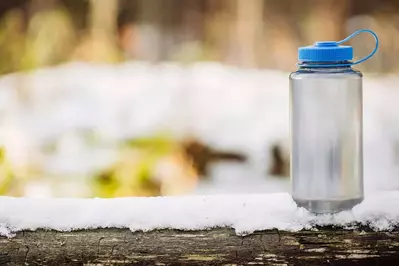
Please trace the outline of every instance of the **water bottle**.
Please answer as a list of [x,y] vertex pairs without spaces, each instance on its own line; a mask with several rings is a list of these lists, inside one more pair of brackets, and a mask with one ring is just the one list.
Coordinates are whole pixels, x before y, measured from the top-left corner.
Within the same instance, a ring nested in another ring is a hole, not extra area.
[[[351,67],[365,61],[373,56],[378,48],[378,36],[370,30],[359,30],[341,41],[336,42],[332,41],[317,42],[311,46],[298,48],[298,70],[290,74],[290,124],[292,196],[297,205],[315,213],[332,213],[350,209],[363,201],[363,162],[362,139],[362,73]],[[342,44],[362,32],[370,33],[377,43],[373,52],[359,61],[353,62],[353,48]]]

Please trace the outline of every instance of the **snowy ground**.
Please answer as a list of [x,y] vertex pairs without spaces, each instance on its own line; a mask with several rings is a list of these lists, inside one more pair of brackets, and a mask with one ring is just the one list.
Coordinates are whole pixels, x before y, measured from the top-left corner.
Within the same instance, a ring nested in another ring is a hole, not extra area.
[[[73,63],[49,69],[43,69],[27,75],[11,75],[0,79],[0,143],[5,145],[14,164],[28,164],[34,162],[44,164],[47,172],[54,175],[84,175],[112,161],[115,155],[112,147],[117,141],[128,137],[145,135],[159,131],[169,131],[179,136],[193,135],[220,149],[237,150],[247,154],[251,160],[246,164],[217,164],[212,168],[210,181],[202,181],[195,194],[258,193],[285,192],[289,190],[288,180],[264,176],[268,165],[268,148],[275,142],[286,142],[288,138],[288,74],[269,70],[245,70],[212,63],[204,63],[186,67],[170,64],[156,66],[143,63],[128,63],[116,66]],[[388,230],[399,223],[398,191],[375,192],[375,190],[399,190],[399,184],[397,151],[399,131],[399,77],[380,77],[366,74],[364,82],[364,139],[366,200],[351,211],[333,215],[316,216],[297,208],[288,193],[154,198],[84,199],[33,199],[0,197],[0,235],[10,236],[18,230],[43,228],[61,230],[104,227],[122,227],[134,230],[149,230],[158,228],[203,229],[218,226],[231,226],[240,234],[265,229],[298,230],[316,225],[334,224],[348,226],[357,223],[368,225],[377,230]],[[40,155],[37,151],[47,146],[57,146],[55,154]],[[27,95],[16,93],[25,89],[30,90]],[[94,145],[92,138],[93,132],[96,137]]]
[[[90,173],[97,168],[110,163],[115,157],[113,146],[117,141],[127,137],[140,136],[159,131],[171,132],[178,136],[193,135],[220,149],[238,150],[248,155],[250,159],[249,164],[239,165],[216,164],[212,171],[211,181],[204,181],[194,193],[204,194],[221,193],[240,193],[288,191],[288,182],[264,175],[269,166],[268,149],[275,142],[288,142],[288,74],[270,70],[246,70],[213,63],[200,63],[189,66],[170,64],[154,65],[136,62],[117,65],[92,65],[84,63],[72,63],[38,71],[25,75],[10,75],[0,79],[0,143],[5,145],[14,164],[42,163],[49,174],[82,176]],[[399,77],[366,75],[364,81],[364,128],[365,180],[366,190],[399,189],[398,160],[397,153],[399,130]],[[36,152],[46,146],[57,146],[56,153],[44,155]],[[90,139],[94,133],[96,145],[92,144]],[[18,93],[25,90],[29,93]]]
[[301,208],[297,208],[288,193],[275,193],[267,194],[204,196],[137,198],[95,199],[35,199],[0,197],[0,235],[11,236],[16,232],[22,230],[51,229],[65,231],[80,229],[105,228],[111,227],[132,229],[132,231],[170,228],[186,230],[194,230],[207,229],[215,227],[233,227],[238,234],[246,234],[259,230],[274,229],[295,231],[303,229],[309,229],[317,225],[334,225],[352,228],[360,224],[376,230],[391,230],[399,224],[399,209],[391,203],[399,201],[399,192],[390,191],[378,194],[372,194],[362,203],[350,211],[343,212],[333,215],[314,215]]

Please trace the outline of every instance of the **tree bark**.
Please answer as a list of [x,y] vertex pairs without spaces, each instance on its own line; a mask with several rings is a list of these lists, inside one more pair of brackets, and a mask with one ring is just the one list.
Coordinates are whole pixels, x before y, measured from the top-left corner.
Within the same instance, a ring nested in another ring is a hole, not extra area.
[[246,236],[237,236],[232,229],[219,228],[207,231],[194,231],[164,230],[148,232],[132,232],[126,229],[101,229],[66,232],[47,231],[21,232],[11,239],[0,237],[0,265],[251,265],[398,265],[399,259],[399,231],[387,232],[374,232],[366,229],[359,231],[328,228],[322,228],[318,230],[294,232],[289,232],[274,230],[257,232]]

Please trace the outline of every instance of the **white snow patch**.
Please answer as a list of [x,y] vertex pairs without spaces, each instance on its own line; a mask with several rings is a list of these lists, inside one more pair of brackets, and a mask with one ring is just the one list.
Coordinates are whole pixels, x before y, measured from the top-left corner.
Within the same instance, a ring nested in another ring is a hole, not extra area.
[[[242,165],[241,173],[255,172],[248,179],[236,181],[236,186],[231,185],[230,175],[219,166],[213,171],[216,176],[210,178],[215,184],[204,183],[194,192],[200,194],[219,193],[256,192],[270,183],[265,176],[270,164],[270,146],[278,142],[288,144],[289,130],[289,104],[288,73],[270,70],[241,69],[216,63],[198,63],[188,66],[176,64],[164,64],[154,65],[142,62],[128,62],[118,65],[101,65],[76,62],[26,73],[11,74],[0,78],[0,145],[5,145],[12,166],[34,165],[49,176],[90,176],[94,171],[106,167],[115,160],[117,144],[123,139],[163,132],[167,132],[180,136],[194,136],[218,149],[238,151],[248,156],[250,171],[247,165]],[[371,75],[366,73],[364,79],[364,175],[366,192],[384,189],[399,189],[399,125],[399,87],[398,76]],[[22,97],[17,93],[22,84],[26,85],[26,96]],[[55,146],[54,152],[44,155],[43,149],[48,146]],[[94,135],[97,143],[90,143],[87,136]],[[284,190],[279,187],[278,192]]]
[[364,202],[349,211],[331,215],[314,215],[302,208],[298,208],[288,193],[237,195],[201,196],[167,197],[136,198],[92,199],[39,199],[0,197],[0,235],[11,237],[15,232],[23,230],[50,229],[64,231],[98,228],[128,228],[133,231],[146,231],[165,228],[187,230],[198,230],[219,227],[233,227],[237,234],[247,234],[258,230],[275,229],[293,231],[312,228],[317,225],[353,226],[357,224],[366,225],[375,230],[390,230],[399,224],[399,208],[394,207],[399,201],[399,191],[392,191],[369,195]]

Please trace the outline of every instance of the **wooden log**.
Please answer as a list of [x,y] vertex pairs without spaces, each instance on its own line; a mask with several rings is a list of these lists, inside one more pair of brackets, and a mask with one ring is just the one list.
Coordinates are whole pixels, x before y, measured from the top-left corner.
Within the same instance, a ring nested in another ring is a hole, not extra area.
[[47,231],[41,230],[19,232],[12,238],[0,237],[0,265],[252,265],[386,265],[399,265],[399,229],[392,232],[375,232],[368,230],[348,230],[328,228],[320,228],[319,230],[292,232],[273,230],[257,232],[246,236],[237,236],[232,229],[218,228],[207,231],[193,231],[163,230],[148,232],[132,232],[126,229],[99,229],[68,232]]

